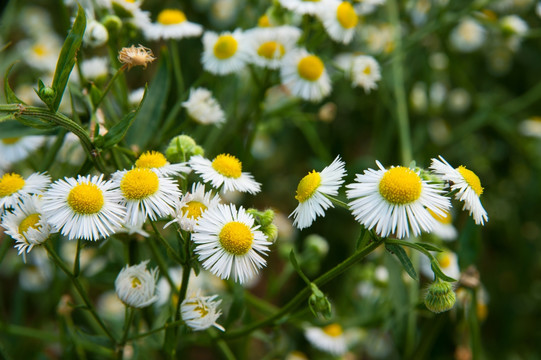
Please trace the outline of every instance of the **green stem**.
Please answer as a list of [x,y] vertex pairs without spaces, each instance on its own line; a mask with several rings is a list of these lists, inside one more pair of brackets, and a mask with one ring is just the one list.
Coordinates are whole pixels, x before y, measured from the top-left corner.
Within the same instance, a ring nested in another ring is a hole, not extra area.
[[236,358],[235,356],[227,344],[223,339],[220,339],[216,329],[215,329],[211,327],[207,330],[209,334],[216,343],[216,344],[222,353],[223,357],[228,360],[235,360]]
[[471,335],[471,339],[472,359],[477,360],[481,359],[481,353],[482,351],[481,340],[479,322],[477,315],[477,293],[475,289],[470,289],[471,295],[471,304],[469,310],[469,322]]
[[94,109],[98,109],[102,101],[103,101],[107,94],[110,90],[113,84],[118,77],[118,76],[122,74],[127,67],[127,65],[125,64],[119,68],[118,69],[113,76],[107,85],[98,101],[94,104]]
[[171,289],[176,289],[176,285],[173,281],[169,274],[168,269],[162,256],[156,246],[156,245],[152,239],[149,239],[147,242],[156,261],[160,270],[160,271],[166,279],[171,287]]
[[177,41],[171,40],[169,43],[170,48],[170,52],[172,59],[173,70],[175,78],[177,85],[177,93],[178,91],[177,97],[182,97],[184,90],[184,84],[180,60],[178,46]]
[[76,249],[76,253],[74,262],[73,275],[74,277],[78,277],[80,273],[80,261],[81,243],[81,239],[77,239]]
[[333,203],[336,205],[349,211],[350,209],[348,204],[340,200],[326,194],[322,194]]
[[187,239],[184,241],[185,247],[185,251],[186,261],[183,267],[182,272],[182,281],[181,286],[179,291],[179,295],[176,307],[175,320],[179,320],[181,317],[181,304],[186,297],[187,290],[191,271],[191,258],[190,243],[191,239]]
[[127,339],[127,341],[131,341],[145,337],[149,336],[156,333],[163,331],[169,329],[167,328],[175,327],[184,323],[184,321],[182,320],[177,320],[179,321],[169,322],[171,323],[166,323],[162,326],[158,328],[151,330],[147,332],[138,334],[131,337]]
[[126,306],[125,316],[124,329],[122,337],[120,343],[121,346],[124,346],[128,337],[130,327],[134,317],[135,313],[135,309],[128,306]]
[[50,169],[53,164],[58,153],[63,143],[67,130],[65,129],[61,129],[56,139],[51,148],[49,148],[44,158],[42,168],[41,166],[42,171],[46,171]]
[[177,255],[176,251],[169,243],[161,234],[158,230],[154,222],[150,220],[150,222],[157,237],[166,248],[167,249],[169,253],[177,263],[184,266],[184,263],[181,258]]

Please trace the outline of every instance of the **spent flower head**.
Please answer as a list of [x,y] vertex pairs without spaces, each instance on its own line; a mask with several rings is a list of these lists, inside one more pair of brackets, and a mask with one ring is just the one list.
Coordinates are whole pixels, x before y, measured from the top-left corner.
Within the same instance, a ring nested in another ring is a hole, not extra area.
[[130,47],[125,47],[121,49],[118,56],[118,60],[127,67],[128,70],[135,66],[142,66],[146,69],[147,65],[157,59],[153,54],[152,50],[141,45],[137,46],[133,45]]

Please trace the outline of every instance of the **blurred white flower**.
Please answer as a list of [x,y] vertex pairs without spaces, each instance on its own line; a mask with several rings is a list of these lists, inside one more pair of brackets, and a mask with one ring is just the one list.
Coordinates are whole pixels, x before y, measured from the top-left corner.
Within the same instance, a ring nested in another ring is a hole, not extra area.
[[150,271],[145,268],[150,260],[146,260],[137,265],[130,266],[126,265],[119,273],[115,281],[115,290],[119,298],[125,305],[137,308],[142,308],[150,305],[159,299],[155,293],[158,274],[158,268],[152,269]]

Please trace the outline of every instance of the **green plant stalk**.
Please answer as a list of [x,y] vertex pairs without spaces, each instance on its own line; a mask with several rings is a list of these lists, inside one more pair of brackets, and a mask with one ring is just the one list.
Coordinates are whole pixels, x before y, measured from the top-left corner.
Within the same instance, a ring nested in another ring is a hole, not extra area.
[[477,316],[477,293],[474,289],[470,289],[471,295],[471,305],[469,309],[469,321],[471,337],[472,360],[480,360],[482,357],[482,350],[480,330],[479,324],[479,320]]
[[177,97],[182,96],[184,91],[184,83],[183,79],[180,59],[179,54],[178,45],[176,40],[170,40],[169,44],[170,52],[172,59],[173,70],[175,78],[177,85],[177,93],[178,91]]
[[127,339],[127,341],[131,341],[145,337],[149,336],[154,334],[168,329],[169,328],[175,327],[184,323],[184,321],[182,320],[177,320],[179,321],[169,322],[171,323],[166,323],[162,326],[158,328],[151,330],[147,332],[138,334],[131,337]]
[[[259,328],[276,323],[279,320],[291,312],[311,295],[311,286],[307,286],[302,290],[284,306],[279,311],[265,319],[248,325],[239,329],[227,332],[221,336],[230,339],[240,337],[250,333]],[[376,241],[378,242],[373,242],[364,248],[355,252],[349,257],[313,281],[313,283],[320,287],[346,271],[373,251],[383,243],[383,241]]]
[[179,297],[176,306],[175,320],[179,320],[181,317],[181,304],[184,300],[186,296],[189,281],[191,270],[191,258],[190,243],[191,239],[184,240],[185,248],[186,261],[183,267],[182,272],[182,281],[181,286],[179,292]]
[[76,253],[74,262],[73,275],[74,277],[78,277],[80,273],[80,254],[82,245],[81,244],[81,239],[77,239],[76,249]]
[[20,337],[27,337],[41,340],[48,343],[51,343],[60,341],[60,337],[56,334],[50,331],[39,330],[32,328],[22,326],[13,324],[0,324],[0,333],[11,334]]
[[123,334],[120,342],[120,346],[124,346],[128,337],[130,327],[131,327],[135,313],[135,309],[128,306],[126,306],[125,317]]
[[112,86],[118,77],[120,75],[124,72],[128,65],[124,64],[117,70],[107,85],[98,101],[94,105],[95,109],[98,109],[101,103],[104,99],[110,90]]
[[56,139],[51,148],[49,148],[47,152],[43,161],[43,164],[41,168],[42,171],[46,171],[50,170],[51,166],[52,166],[59,151],[63,143],[67,130],[65,129],[61,129]]
[[176,287],[175,283],[174,283],[169,274],[167,266],[162,256],[156,246],[156,245],[152,239],[150,239],[150,240],[146,242],[148,244],[161,272],[168,282],[172,289],[175,289]]
[[176,251],[168,242],[159,232],[154,222],[150,221],[151,224],[156,235],[163,245],[165,246],[169,253],[177,263],[184,266],[184,263],[176,253]]
[[235,360],[236,358],[235,356],[227,344],[224,340],[219,338],[218,335],[217,330],[211,327],[207,331],[211,337],[216,343],[217,346],[222,353],[223,357],[227,360]]

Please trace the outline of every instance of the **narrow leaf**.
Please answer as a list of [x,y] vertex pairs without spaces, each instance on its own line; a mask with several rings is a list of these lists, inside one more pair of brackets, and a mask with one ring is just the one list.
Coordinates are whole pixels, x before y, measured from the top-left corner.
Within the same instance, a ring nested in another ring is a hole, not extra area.
[[433,244],[427,243],[418,242],[414,243],[416,244],[426,249],[426,250],[438,252],[442,252],[444,250],[439,247]]
[[444,274],[442,270],[440,269],[439,265],[436,260],[431,259],[431,267],[436,276],[441,279],[450,282],[456,282],[457,280]]
[[401,246],[393,244],[385,244],[386,248],[390,253],[395,254],[401,263],[404,269],[412,279],[417,280],[417,274],[405,250]]
[[15,63],[9,66],[5,74],[4,79],[4,91],[6,99],[7,104],[14,103],[18,103],[25,104],[24,102],[17,97],[11,88],[8,81],[9,77],[9,74]]

